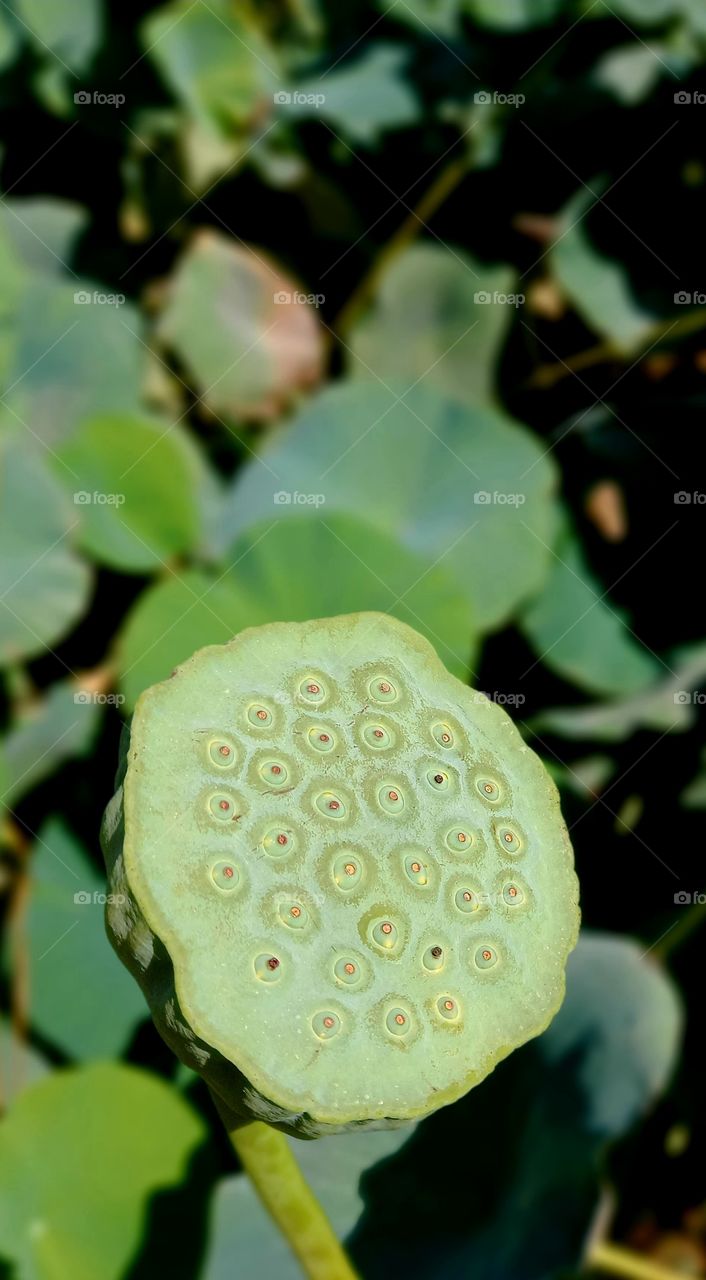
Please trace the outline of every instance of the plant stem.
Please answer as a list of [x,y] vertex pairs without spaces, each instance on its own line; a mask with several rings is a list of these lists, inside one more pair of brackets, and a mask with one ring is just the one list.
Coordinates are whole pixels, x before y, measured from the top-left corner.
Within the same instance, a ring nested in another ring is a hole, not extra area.
[[226,1126],[231,1143],[265,1207],[287,1240],[309,1280],[359,1280],[320,1204],[306,1182],[284,1135],[267,1124],[258,1121],[239,1127],[233,1127],[223,1106],[214,1094],[214,1101]]
[[680,1280],[680,1274],[651,1261],[645,1257],[623,1247],[609,1242],[603,1242],[596,1245],[591,1249],[588,1260],[589,1267],[626,1280]]
[[425,192],[417,205],[407,216],[378,255],[372,267],[362,279],[339,313],[332,326],[335,332],[342,335],[349,330],[369,301],[391,260],[410,244],[422,228],[454,191],[470,168],[470,157],[463,156],[448,163]]

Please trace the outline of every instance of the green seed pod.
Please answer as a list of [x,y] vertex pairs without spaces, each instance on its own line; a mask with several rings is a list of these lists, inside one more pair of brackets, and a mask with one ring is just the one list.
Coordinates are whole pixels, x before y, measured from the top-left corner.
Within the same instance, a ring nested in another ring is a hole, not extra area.
[[112,889],[106,916],[111,941],[144,990],[159,1031],[183,1062],[197,1070],[242,1123],[260,1119],[297,1136],[312,1137],[368,1123],[381,1127],[419,1117],[458,1098],[485,1077],[507,1053],[544,1029],[563,999],[565,965],[578,929],[577,889],[571,850],[553,782],[503,710],[452,678],[424,638],[388,616],[364,613],[297,624],[274,624],[247,630],[227,645],[205,648],[140,698],[125,742],[117,792],[106,811],[102,836]]

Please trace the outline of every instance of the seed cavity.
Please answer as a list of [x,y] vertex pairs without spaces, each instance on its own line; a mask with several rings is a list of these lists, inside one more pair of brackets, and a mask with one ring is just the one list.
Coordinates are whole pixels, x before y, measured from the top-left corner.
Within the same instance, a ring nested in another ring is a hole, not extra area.
[[340,1017],[335,1011],[329,1010],[324,1010],[315,1014],[311,1021],[312,1029],[319,1039],[323,1040],[327,1040],[333,1037],[339,1033],[342,1025]]
[[282,923],[289,928],[297,930],[301,930],[306,928],[310,921],[309,914],[305,906],[299,902],[287,900],[280,903],[278,907],[278,914]]
[[324,816],[335,820],[339,820],[347,816],[347,806],[342,796],[332,791],[324,791],[317,796],[314,803],[318,811]]
[[235,765],[236,755],[233,744],[221,738],[210,740],[208,747],[208,754],[211,764],[221,770],[229,770]]
[[372,926],[370,930],[370,937],[373,942],[381,951],[389,953],[394,951],[397,947],[399,943],[399,933],[397,928],[393,921],[388,918],[383,918],[376,921]]
[[399,786],[395,784],[386,784],[378,790],[378,801],[383,810],[388,813],[396,815],[401,813],[404,809],[405,805],[405,801],[404,796]]
[[280,980],[282,975],[283,967],[279,958],[274,953],[262,953],[255,958],[253,966],[255,974],[257,978],[266,983],[274,983]]
[[327,690],[322,681],[317,677],[310,676],[302,680],[299,686],[299,696],[311,705],[318,705],[326,699],[327,695]]
[[465,914],[471,914],[480,909],[481,902],[479,896],[467,887],[462,887],[457,890],[454,897],[454,901],[458,910]]
[[388,677],[384,676],[379,676],[371,680],[368,687],[369,693],[371,698],[378,703],[391,703],[397,700],[398,694],[396,687]]
[[397,1037],[404,1037],[408,1035],[412,1028],[412,1021],[411,1016],[408,1010],[401,1007],[393,1007],[387,1013],[385,1019],[385,1024],[388,1032]]
[[308,743],[314,750],[323,754],[327,753],[333,750],[336,744],[336,740],[330,728],[322,726],[314,726],[308,730],[307,737]]
[[362,736],[367,745],[375,750],[386,750],[391,748],[394,744],[392,735],[384,725],[376,723],[366,725],[363,729]]
[[235,803],[232,797],[224,792],[213,792],[208,799],[208,808],[211,816],[220,822],[225,823],[231,822],[236,815]]
[[287,767],[281,760],[271,759],[261,763],[258,769],[259,777],[270,787],[276,789],[280,789],[286,785],[289,780],[289,771]]
[[498,957],[496,950],[489,945],[485,945],[478,948],[475,953],[474,959],[476,967],[482,970],[488,969],[492,967],[496,964]]
[[436,1007],[439,1014],[442,1018],[448,1021],[454,1021],[458,1019],[460,1011],[457,1000],[447,995],[439,997],[436,1003]]
[[269,728],[273,723],[273,714],[271,710],[263,704],[252,704],[248,707],[247,714],[247,719],[255,728]]
[[444,838],[445,843],[450,850],[455,853],[468,853],[473,843],[473,837],[471,833],[468,829],[457,827],[452,827],[446,834]]
[[211,868],[211,877],[215,885],[223,892],[230,892],[237,888],[240,881],[240,874],[237,867],[231,862],[227,861],[219,861]]
[[349,892],[355,889],[360,885],[364,872],[363,863],[359,856],[348,851],[343,851],[334,858],[332,869],[334,882],[341,891]]
[[482,798],[490,802],[497,802],[500,798],[500,789],[498,783],[491,779],[487,778],[481,778],[476,781],[476,787]]
[[524,902],[525,898],[523,890],[515,883],[509,883],[504,886],[502,892],[503,899],[506,904],[510,906],[519,906]]
[[429,878],[426,866],[417,855],[409,854],[404,857],[404,870],[407,877],[413,884],[422,887],[426,886],[429,882]]
[[422,957],[422,964],[425,969],[430,972],[437,972],[443,968],[445,961],[443,948],[437,944],[426,949]]
[[437,722],[432,725],[431,732],[434,741],[440,746],[446,749],[450,749],[454,744],[454,735],[449,725],[443,722]]
[[268,856],[277,859],[286,857],[292,854],[296,847],[296,839],[293,830],[276,825],[269,828],[264,835],[262,841],[263,849]]
[[426,775],[428,783],[432,790],[440,793],[448,791],[450,786],[449,776],[445,771],[438,770],[429,770]]
[[355,957],[347,955],[342,955],[336,960],[333,971],[336,980],[342,983],[348,987],[353,987],[359,984],[364,976],[361,962]]
[[514,828],[505,825],[496,827],[496,834],[500,847],[506,853],[513,854],[518,854],[522,848],[522,843],[519,834]]

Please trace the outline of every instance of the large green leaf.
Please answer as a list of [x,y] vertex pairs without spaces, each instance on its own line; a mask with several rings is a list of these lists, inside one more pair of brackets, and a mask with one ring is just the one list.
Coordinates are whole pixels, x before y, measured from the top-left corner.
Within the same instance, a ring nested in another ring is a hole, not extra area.
[[42,827],[32,854],[32,880],[28,927],[31,978],[29,1014],[32,1027],[70,1058],[85,1059],[116,1055],[125,1050],[139,1022],[148,1015],[141,993],[127,972],[118,965],[105,937],[104,916],[106,889],[104,877],[98,875],[83,849],[59,819],[51,819]]
[[510,267],[479,265],[464,253],[428,243],[416,244],[392,260],[379,282],[372,308],[358,323],[350,336],[350,370],[354,375],[411,383],[424,379],[424,383],[465,401],[489,399],[493,396],[502,344],[515,309],[511,300],[521,296],[511,292],[514,273]]
[[532,600],[521,616],[521,626],[541,661],[564,678],[593,693],[602,695],[631,694],[643,689],[657,678],[660,668],[656,659],[629,630],[620,611],[612,604],[593,577],[584,559],[579,541],[567,525],[556,544],[550,572],[539,595]]
[[107,1063],[57,1073],[24,1092],[0,1126],[0,1253],[15,1264],[24,1280],[123,1280],[138,1248],[151,1197],[181,1181],[189,1161],[205,1134],[204,1125],[178,1093],[154,1076],[131,1067]]
[[99,561],[130,572],[151,571],[172,557],[192,549],[199,537],[198,474],[193,466],[193,456],[181,427],[141,418],[115,415],[86,421],[59,450],[58,476],[70,478],[77,515],[80,519],[80,544]]
[[353,518],[332,514],[330,518],[311,517],[296,522],[271,520],[244,533],[227,556],[230,567],[219,576],[190,572],[160,583],[140,596],[119,636],[116,653],[123,691],[131,708],[142,689],[168,676],[173,668],[205,644],[224,642],[246,627],[274,621],[296,621],[364,610],[390,612],[427,636],[451,671],[465,679],[476,649],[471,610],[462,592],[441,566],[430,568],[424,559],[374,527]]
[[257,520],[273,515],[294,519],[311,510],[311,501],[320,501],[319,509],[327,515],[336,511],[357,516],[394,535],[430,565],[440,561],[468,596],[479,629],[500,626],[520,603],[540,587],[548,567],[555,512],[552,501],[556,480],[555,464],[534,438],[518,424],[487,407],[464,407],[424,385],[400,393],[358,380],[334,385],[308,404],[287,428],[276,435],[258,458],[242,468],[233,486],[224,522],[235,535]]
[[[146,352],[139,338],[140,322],[137,311],[117,293],[81,279],[69,284],[42,271],[29,272],[18,295],[4,304],[0,297],[0,317],[7,306],[13,339],[5,364],[6,400],[9,410],[34,434],[53,447],[68,436],[82,419],[102,413],[129,413],[139,411]],[[2,344],[0,340],[0,373],[2,369]],[[0,295],[5,293],[5,284],[0,282]]]
[[69,71],[78,72],[86,70],[101,38],[103,21],[103,0],[53,0],[48,4],[43,0],[14,0],[15,9],[38,54],[43,57],[52,56]]
[[66,497],[35,447],[28,445],[20,430],[2,432],[0,427],[0,542],[3,552],[0,562],[0,664],[40,653],[61,638],[81,614],[86,604],[91,582],[88,567],[73,553],[71,540],[77,521]]
[[408,57],[407,51],[400,47],[379,43],[371,46],[350,64],[342,63],[327,73],[297,84],[294,93],[285,92],[280,110],[294,117],[319,117],[331,123],[333,128],[355,143],[369,146],[376,143],[384,131],[402,128],[413,124],[419,116],[419,109],[415,94],[403,74]]
[[262,622],[264,618],[254,617],[254,603],[240,592],[229,578],[218,579],[198,570],[187,570],[164,579],[142,593],[130,612],[117,638],[115,656],[120,676],[120,688],[129,711],[143,689],[156,682],[167,678],[175,666],[184,661],[204,645],[228,642],[245,625]]
[[14,804],[53,772],[67,759],[86,754],[92,745],[101,711],[101,700],[86,691],[79,690],[76,681],[56,682],[41,699],[24,709],[12,724],[0,746],[0,758],[4,767],[3,785],[0,789],[0,801],[9,806]]
[[0,205],[0,226],[2,234],[13,252],[30,268],[60,274],[67,268],[77,238],[84,229],[88,219],[87,211],[79,205],[52,197],[3,199]]
[[606,1146],[626,1134],[664,1088],[674,1066],[680,1042],[681,1009],[674,985],[637,944],[613,935],[584,936],[568,963],[566,1001],[546,1033],[502,1063],[480,1087],[418,1125],[407,1146],[365,1175],[362,1186],[367,1209],[352,1238],[353,1256],[368,1280],[400,1273],[417,1280],[457,1280],[462,1275],[492,1280],[558,1280],[577,1267],[599,1198]]
[[442,565],[430,568],[425,560],[367,522],[334,514],[275,523],[269,522],[248,531],[233,548],[231,577],[256,606],[253,612],[258,621],[296,621],[362,611],[378,611],[392,614],[424,634],[436,648],[447,667],[465,680],[476,648],[470,607],[461,590]]
[[246,14],[243,6],[236,6],[225,0],[209,0],[208,4],[186,0],[176,0],[148,15],[141,28],[144,47],[165,82],[197,123],[224,134],[249,121],[268,104],[271,110],[274,93],[280,85],[276,53]]
[[595,182],[592,190],[582,188],[565,206],[560,216],[558,236],[549,254],[550,268],[561,289],[589,327],[627,354],[640,349],[654,329],[657,320],[638,305],[632,294],[629,278],[622,264],[599,253],[589,239],[584,220],[589,210],[597,202],[603,183]]
[[193,239],[171,279],[166,304],[157,328],[157,339],[176,354],[207,407],[227,417],[269,418],[275,416],[301,390],[317,382],[323,373],[323,332],[308,297],[259,251],[242,247],[223,234],[204,230]]

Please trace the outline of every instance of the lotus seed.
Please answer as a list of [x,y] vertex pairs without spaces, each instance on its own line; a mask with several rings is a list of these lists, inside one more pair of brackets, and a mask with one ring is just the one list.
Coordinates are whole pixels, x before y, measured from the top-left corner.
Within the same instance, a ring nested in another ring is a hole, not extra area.
[[259,728],[270,726],[273,722],[273,715],[268,709],[260,705],[253,705],[248,708],[247,717],[250,723]]
[[240,879],[239,873],[236,867],[231,863],[222,861],[215,864],[211,871],[211,876],[214,883],[219,889],[225,892],[230,892],[237,887]]

